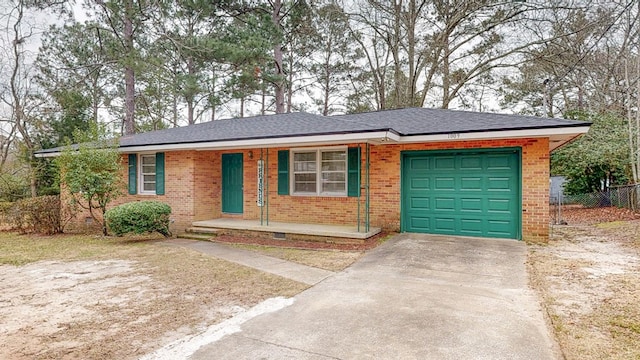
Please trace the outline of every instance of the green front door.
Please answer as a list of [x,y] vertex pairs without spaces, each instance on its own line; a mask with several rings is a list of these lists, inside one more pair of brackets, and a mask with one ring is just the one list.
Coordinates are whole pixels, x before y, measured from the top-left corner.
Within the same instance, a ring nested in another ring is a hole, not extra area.
[[470,236],[520,239],[520,211],[521,207],[520,176],[520,151],[513,149],[501,149],[499,150],[444,152],[425,151],[405,152],[402,156],[402,190],[401,226],[403,231]]
[[222,212],[225,213],[239,214],[243,213],[243,153],[234,153],[232,154],[222,154]]

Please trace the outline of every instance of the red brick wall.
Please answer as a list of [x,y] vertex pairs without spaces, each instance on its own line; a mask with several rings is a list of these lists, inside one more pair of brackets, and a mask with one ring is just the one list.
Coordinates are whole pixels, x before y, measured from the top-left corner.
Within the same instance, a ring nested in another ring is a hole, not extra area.
[[372,224],[391,230],[398,230],[400,226],[400,158],[401,151],[414,150],[434,150],[453,149],[522,147],[522,226],[523,240],[530,241],[548,241],[549,170],[548,139],[515,139],[513,140],[495,140],[418,144],[371,146],[371,216]]
[[[401,152],[409,150],[429,150],[483,148],[522,147],[522,204],[523,208],[522,221],[523,239],[529,241],[546,241],[548,237],[548,206],[549,166],[548,139],[515,139],[456,142],[445,142],[425,144],[387,145],[371,146],[370,173],[370,220],[372,226],[381,227],[387,230],[398,231],[400,227],[400,168]],[[268,149],[268,182],[269,220],[277,221],[356,225],[358,217],[358,199],[354,197],[335,197],[281,196],[277,194],[277,151],[282,149]],[[256,195],[256,162],[258,155],[252,162],[245,157],[245,219],[258,219],[261,212],[255,203]],[[364,191],[362,188],[360,202],[360,221],[364,222]],[[364,183],[365,156],[364,151],[366,146],[362,145],[362,178]]]
[[[173,209],[174,231],[182,231],[195,220],[211,219],[226,216],[256,219],[268,217],[271,221],[356,225],[358,220],[358,197],[346,197],[281,196],[277,194],[277,156],[278,148],[262,150],[258,149],[251,150],[253,158],[249,157],[249,150],[243,151],[244,169],[244,212],[241,216],[221,214],[221,153],[236,153],[241,151],[178,151],[165,153],[165,195],[129,195],[126,191],[113,205],[142,200],[158,200],[168,203]],[[371,146],[370,173],[370,225],[398,232],[400,225],[400,163],[402,151],[452,149],[522,147],[522,221],[523,239],[529,241],[546,241],[548,237],[548,217],[549,159],[547,139],[516,139],[510,140],[461,141],[423,144],[385,145]],[[267,207],[257,207],[257,162],[262,155],[267,173],[265,188]],[[361,188],[360,209],[360,222],[364,223],[365,191]],[[362,148],[362,180],[364,184],[365,158],[365,144]],[[127,156],[123,155],[124,179],[127,180]]]

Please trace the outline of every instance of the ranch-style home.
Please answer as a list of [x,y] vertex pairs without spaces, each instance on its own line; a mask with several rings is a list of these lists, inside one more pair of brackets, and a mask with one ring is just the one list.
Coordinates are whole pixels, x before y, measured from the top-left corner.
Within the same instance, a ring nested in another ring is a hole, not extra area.
[[[549,156],[551,151],[587,132],[591,123],[560,119],[422,108],[401,109],[325,117],[306,113],[291,113],[222,120],[122,137],[120,147],[126,167],[127,193],[114,204],[154,199],[171,205],[174,231],[180,232],[192,227],[230,228],[265,232],[271,236],[287,238],[292,235],[327,236],[361,239],[374,235],[381,230],[513,239],[531,241],[547,241],[549,229]],[[60,149],[40,151],[39,156],[56,156]]]

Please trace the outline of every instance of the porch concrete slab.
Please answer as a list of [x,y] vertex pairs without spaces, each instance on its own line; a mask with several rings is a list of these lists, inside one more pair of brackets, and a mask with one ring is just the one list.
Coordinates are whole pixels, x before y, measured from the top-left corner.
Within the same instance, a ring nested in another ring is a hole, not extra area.
[[242,324],[240,330],[202,347],[188,358],[193,359],[280,359],[284,358],[323,359],[559,359],[555,343],[545,322],[537,296],[528,286],[526,270],[526,245],[519,241],[446,237],[417,234],[400,234],[370,252],[346,270],[330,277],[296,296],[292,305],[271,313],[259,315]]
[[314,285],[330,276],[334,274],[334,272],[304,265],[268,256],[255,252],[232,247],[222,244],[211,242],[177,238],[163,241],[161,243],[173,246],[179,246],[198,251],[202,253],[269,273],[284,277],[289,279],[310,285]]
[[195,227],[202,227],[241,230],[281,233],[287,233],[330,237],[360,239],[366,239],[380,233],[381,229],[370,227],[369,231],[364,232],[364,227],[359,230],[357,226],[347,226],[323,224],[306,224],[277,222],[269,221],[267,226],[267,221],[254,220],[250,220],[227,218],[219,218],[210,220],[196,221],[191,224]]

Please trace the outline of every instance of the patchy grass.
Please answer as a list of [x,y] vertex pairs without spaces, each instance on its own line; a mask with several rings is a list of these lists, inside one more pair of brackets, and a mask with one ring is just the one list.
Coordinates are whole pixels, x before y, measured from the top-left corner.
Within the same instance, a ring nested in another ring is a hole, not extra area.
[[624,221],[613,221],[609,222],[599,223],[595,225],[597,228],[604,229],[613,229],[622,227],[626,225],[628,223]]
[[291,297],[308,287],[293,281],[204,255],[188,249],[157,245],[152,237],[128,237],[116,238],[86,235],[26,236],[0,232],[0,292],[0,336],[6,346],[0,347],[0,358],[25,359],[52,359],[67,358],[100,359],[109,358],[134,359],[182,336],[200,331],[268,298],[278,296]]
[[566,359],[640,359],[640,273],[640,252],[636,244],[640,220],[628,221],[617,221],[588,226],[577,226],[557,227],[549,244],[545,246],[529,246],[529,265],[531,284],[539,292],[560,346]]
[[235,247],[256,252],[262,253],[266,255],[301,264],[331,271],[340,271],[345,269],[365,254],[361,251],[318,250],[310,250],[258,245],[240,244],[229,244]]
[[6,264],[18,266],[42,260],[60,260],[103,259],[120,252],[129,252],[135,248],[140,248],[150,245],[140,240],[148,240],[153,238],[106,237],[94,235],[57,235],[51,236],[29,235],[23,235],[7,232],[0,232],[0,264]]

